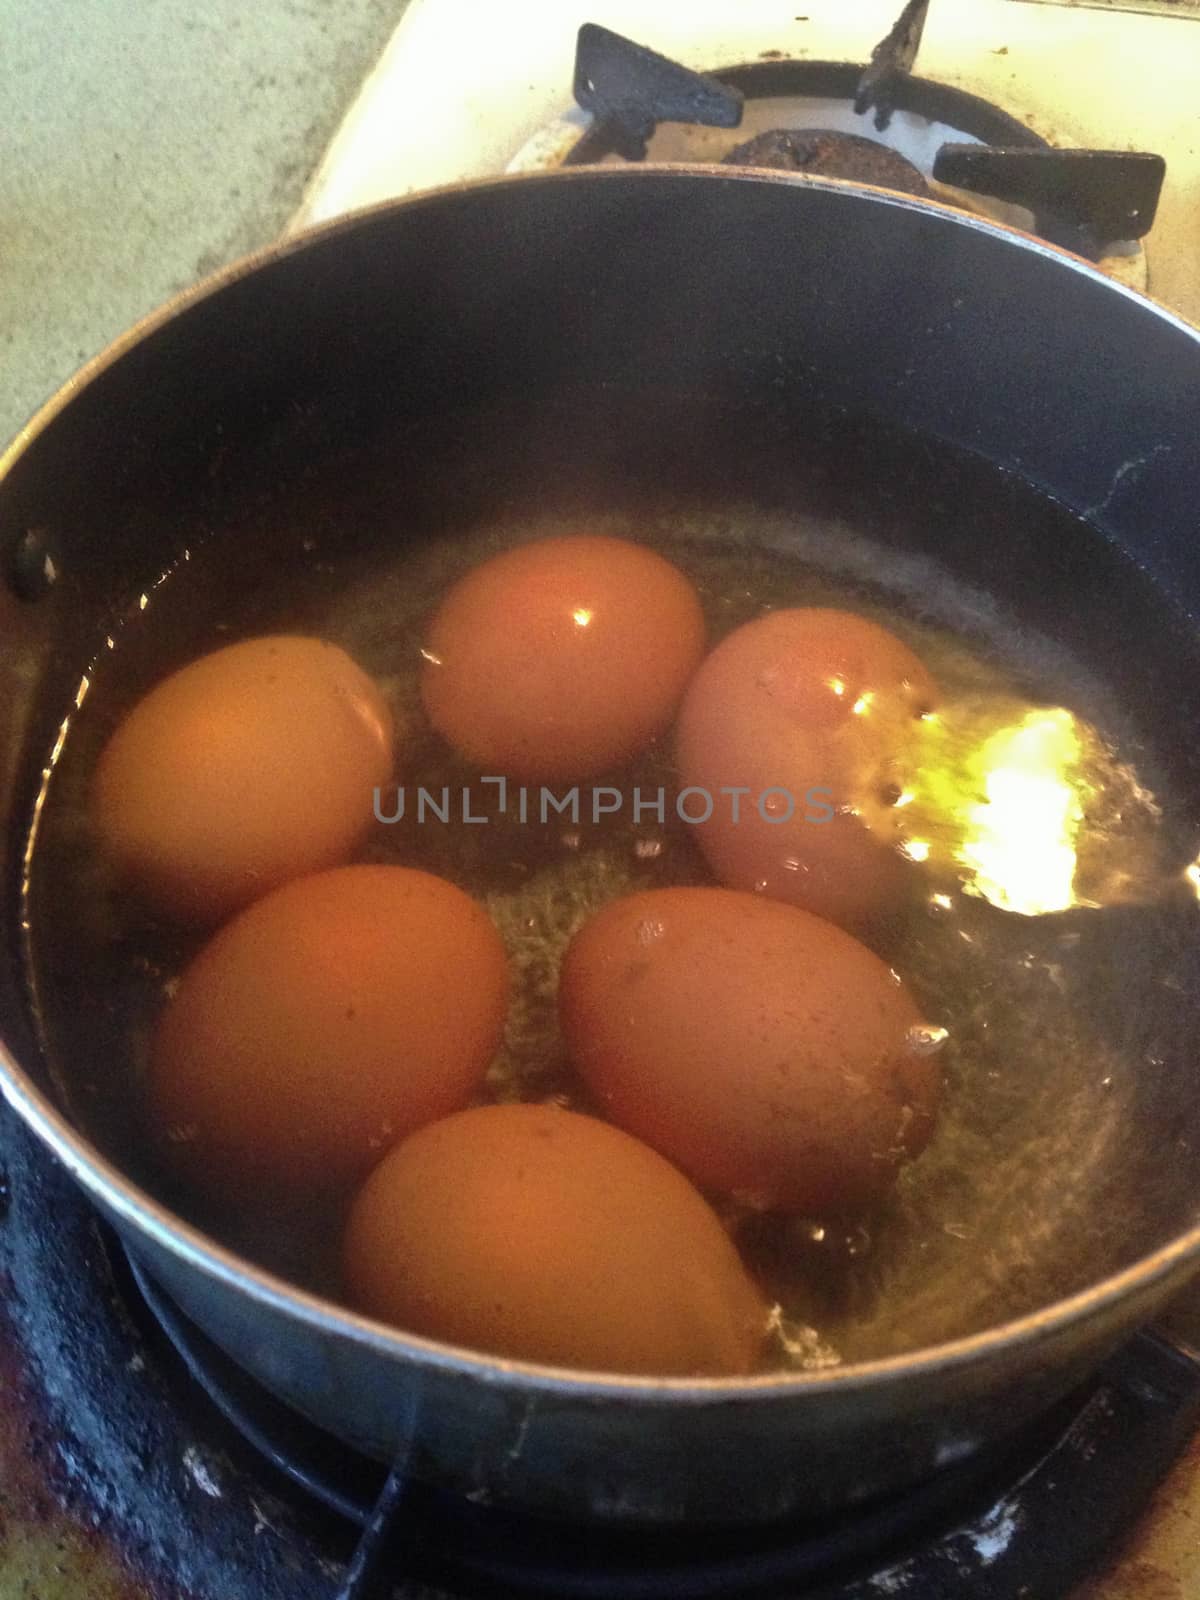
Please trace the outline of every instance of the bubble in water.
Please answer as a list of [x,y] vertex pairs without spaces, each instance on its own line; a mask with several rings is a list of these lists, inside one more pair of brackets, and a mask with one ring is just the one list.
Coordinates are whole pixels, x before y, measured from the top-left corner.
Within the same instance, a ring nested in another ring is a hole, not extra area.
[[907,1140],[914,1118],[912,1105],[906,1104],[901,1107],[892,1145],[886,1152],[872,1152],[872,1159],[886,1162],[890,1167],[905,1159],[907,1152]]
[[642,838],[635,843],[634,851],[635,857],[640,860],[656,860],[662,853],[665,844],[662,839],[654,838]]
[[825,1226],[818,1222],[802,1218],[797,1224],[797,1231],[802,1239],[814,1244],[821,1244],[826,1240],[827,1234]]
[[793,856],[785,857],[782,863],[783,869],[788,872],[795,873],[802,870],[802,864],[799,859]]
[[870,1232],[865,1226],[860,1224],[847,1234],[844,1241],[847,1254],[853,1258],[864,1256],[870,1251],[873,1242]]
[[755,893],[763,894],[767,891],[768,885],[768,880],[764,879],[759,879],[754,883],[753,888]]
[[781,1305],[776,1303],[769,1314],[767,1330],[787,1357],[790,1365],[805,1371],[820,1371],[841,1365],[841,1357],[833,1346],[822,1340],[816,1329],[787,1318]]
[[927,1024],[916,1024],[908,1029],[905,1038],[906,1049],[910,1052],[922,1056],[932,1054],[941,1048],[949,1038],[949,1031],[944,1027]]
[[659,920],[646,918],[639,922],[636,931],[638,942],[644,946],[649,945],[662,937],[665,931],[664,924]]
[[564,848],[570,851],[576,851],[580,848],[581,842],[581,835],[577,832],[571,831],[561,835],[561,842]]

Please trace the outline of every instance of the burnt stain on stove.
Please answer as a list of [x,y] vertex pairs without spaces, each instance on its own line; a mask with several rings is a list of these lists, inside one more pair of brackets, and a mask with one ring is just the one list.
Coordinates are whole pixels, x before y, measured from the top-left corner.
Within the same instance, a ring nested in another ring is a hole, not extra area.
[[[1134,1562],[1123,1568],[1104,1587],[1102,1600],[1190,1600],[1181,1579],[1147,1563]],[[1075,1600],[1101,1600],[1101,1590],[1089,1585]]]
[[1200,1542],[1200,1523],[1196,1487],[1200,1480],[1200,1435],[1196,1435],[1156,1492],[1147,1511],[1131,1535],[1118,1547],[1111,1568],[1087,1583],[1071,1600],[1192,1600],[1198,1590],[1180,1574],[1194,1574]]
[[874,140],[857,135],[822,129],[774,129],[735,146],[722,160],[726,164],[790,171],[861,182],[928,198],[931,192],[921,172],[901,154]]
[[0,1104],[0,1168],[10,1179],[9,1216],[0,1237],[0,1594],[37,1600],[312,1600],[328,1600],[349,1549],[347,1535],[306,1512],[303,1528],[283,1505],[283,1484],[260,1467],[191,1381],[145,1312],[111,1237],[63,1171]]
[[[25,1368],[18,1336],[7,1308],[15,1288],[7,1275],[0,1279],[0,1515],[0,1593],[33,1595],[39,1600],[71,1600],[83,1593],[91,1600],[149,1600],[157,1592],[139,1578],[92,1523],[91,1508],[74,1506],[63,1474],[60,1451],[48,1419],[40,1413]],[[169,1593],[187,1600],[176,1587]],[[167,1600],[168,1590],[165,1584],[159,1592]]]

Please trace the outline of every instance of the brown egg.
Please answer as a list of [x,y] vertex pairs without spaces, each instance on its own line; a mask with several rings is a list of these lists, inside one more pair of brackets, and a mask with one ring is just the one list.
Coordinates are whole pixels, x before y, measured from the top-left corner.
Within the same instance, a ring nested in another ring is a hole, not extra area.
[[782,903],[723,889],[681,888],[636,894],[610,903],[577,932],[563,962],[559,994],[562,1028],[572,1060],[611,1119],[667,1156],[704,1188],[730,1193],[757,1207],[820,1212],[861,1206],[888,1188],[902,1161],[919,1153],[931,1136],[939,1095],[939,1071],[929,1052],[940,1032],[926,1028],[906,987],[875,955],[834,925]]
[[[911,776],[921,717],[938,703],[938,685],[907,646],[873,622],[840,610],[806,608],[771,612],[733,632],[711,653],[691,683],[679,715],[675,746],[682,785],[703,789],[714,801],[713,817],[695,830],[707,859],[721,882],[789,902],[849,927],[860,927],[900,902],[914,870],[901,851],[904,795]],[[739,787],[740,797],[721,793]]]
[[487,771],[543,783],[592,777],[627,761],[667,727],[704,647],[704,624],[698,598],[687,578],[651,550],[618,538],[580,536],[545,539],[509,550],[471,571],[449,592],[427,631],[422,678],[423,701],[433,725],[458,751]]
[[289,882],[239,915],[216,934],[189,966],[160,1020],[153,1042],[148,1098],[152,1120],[172,1161],[194,1184],[215,1196],[251,1194],[258,1183],[288,1190],[336,1189],[360,1178],[391,1144],[416,1128],[465,1104],[478,1087],[499,1042],[505,1018],[508,988],[506,956],[498,934],[482,907],[454,886],[427,873],[398,867],[357,865]]
[[603,1122],[552,1106],[500,1105],[467,1110],[424,1129],[396,1148],[372,1175],[354,1204],[344,1242],[344,1278],[354,1304],[369,1314],[411,1332],[503,1357],[620,1373],[666,1376],[741,1374],[753,1367],[763,1344],[768,1310],[714,1213],[685,1177],[648,1147]]
[[172,916],[200,923],[214,922],[287,879],[343,862],[364,836],[372,818],[373,790],[392,775],[392,715],[375,685],[341,648],[318,639],[280,635],[246,640],[199,658],[158,684],[124,719],[101,755],[94,783],[94,813],[103,844],[118,869],[156,908]]

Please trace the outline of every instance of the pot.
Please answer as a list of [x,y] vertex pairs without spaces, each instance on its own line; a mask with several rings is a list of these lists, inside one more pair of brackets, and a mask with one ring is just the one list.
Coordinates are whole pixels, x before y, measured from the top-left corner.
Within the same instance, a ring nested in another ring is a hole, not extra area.
[[[1131,1077],[1128,1114],[1098,1162],[1087,1156],[1086,1128],[1104,1115],[1100,1079],[1032,1090],[1012,1148],[1032,1150],[1065,1117],[1080,1137],[1055,1170],[1021,1169],[1047,1219],[1028,1239],[1029,1277],[1012,1316],[921,1347],[825,1370],[731,1380],[640,1380],[547,1369],[452,1349],[369,1322],[260,1268],[183,1220],[140,1184],[117,1119],[96,1117],[40,1051],[24,963],[19,895],[31,820],[61,721],[108,629],[205,532],[235,524],[285,485],[354,490],[362,440],[384,441],[403,465],[405,537],[431,537],[491,510],[535,504],[549,474],[585,504],[616,484],[673,482],[693,496],[794,505],[869,489],[883,538],[928,558],[1103,671],[1190,827],[1200,811],[1200,675],[1193,618],[1200,600],[1199,334],[1069,255],[955,210],[846,184],[715,169],[598,168],[485,183],[389,204],[260,253],[188,292],[120,340],[53,399],[0,460],[0,638],[0,790],[5,836],[0,1089],[184,1310],[260,1381],[342,1439],[461,1493],[550,1515],[642,1523],[752,1522],[859,1501],[935,1472],[1051,1405],[1156,1311],[1200,1261],[1200,1109],[1193,1044],[1200,973],[1160,994],[1153,972],[1117,972],[1097,1024],[1118,1031],[1165,1003],[1157,1064]],[[1013,519],[1006,495],[1019,479],[1088,520]],[[224,555],[257,569],[247,541]]]

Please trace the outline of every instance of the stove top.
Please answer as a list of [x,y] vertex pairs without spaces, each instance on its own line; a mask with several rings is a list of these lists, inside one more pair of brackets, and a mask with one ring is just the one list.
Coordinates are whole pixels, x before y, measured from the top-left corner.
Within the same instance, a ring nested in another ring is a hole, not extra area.
[[899,27],[877,46],[870,65],[773,58],[721,70],[720,78],[698,73],[591,22],[579,29],[574,76],[575,101],[591,118],[587,128],[569,114],[548,125],[509,163],[509,171],[535,171],[557,166],[657,161],[755,166],[844,178],[935,199],[1017,227],[1083,255],[1132,288],[1147,289],[1149,272],[1143,240],[1155,221],[1166,165],[1155,152],[1058,149],[995,103],[911,74],[930,0],[909,0]]
[[[593,6],[566,0],[517,0],[492,8],[467,0],[412,0],[405,17],[318,170],[294,226],[298,228],[389,197],[470,178],[555,164],[593,122],[572,95],[577,30],[588,21],[626,36],[683,65],[720,78],[728,69],[796,63],[854,63],[860,72],[896,22],[901,0],[790,0],[689,0],[606,0]],[[1200,81],[1200,23],[1195,6],[1163,5],[1152,11],[1010,0],[931,0],[914,68],[921,79],[989,103],[1039,141],[1054,148],[1154,153],[1166,161],[1166,181],[1143,261],[1130,269],[1126,280],[1200,322],[1200,142],[1195,135],[1194,85]],[[675,124],[672,145],[650,153],[660,159],[688,159]],[[932,119],[916,113],[907,134],[920,142]],[[872,135],[871,118],[850,112],[850,126]]]
[[[441,1494],[349,1451],[263,1392],[203,1336],[123,1252],[64,1174],[8,1111],[0,1109],[0,1281],[4,1287],[0,1326],[0,1595],[88,1595],[91,1600],[139,1600],[184,1594],[204,1600],[455,1600],[486,1595],[632,1600],[750,1595],[856,1600],[908,1595],[920,1600],[1048,1600],[1125,1595],[1123,1574],[1150,1571],[1144,1556],[1114,1570],[1110,1588],[1088,1577],[1137,1518],[1200,1421],[1200,1359],[1154,1333],[1136,1338],[1081,1392],[1023,1435],[907,1494],[836,1520],[729,1534],[703,1528],[660,1535],[597,1533],[545,1524]],[[1162,1593],[1185,1600],[1182,1580]]]

